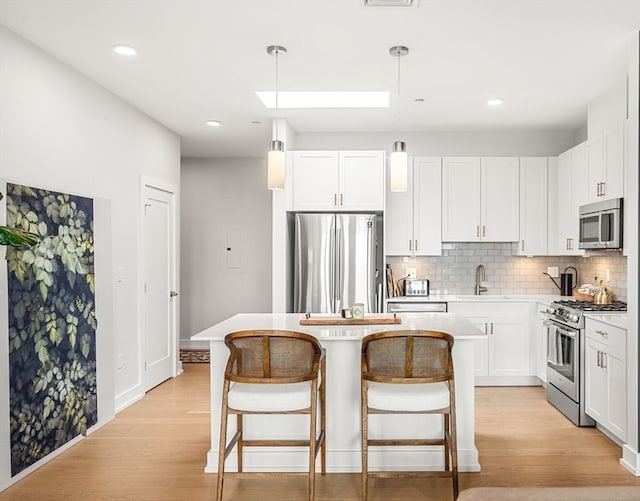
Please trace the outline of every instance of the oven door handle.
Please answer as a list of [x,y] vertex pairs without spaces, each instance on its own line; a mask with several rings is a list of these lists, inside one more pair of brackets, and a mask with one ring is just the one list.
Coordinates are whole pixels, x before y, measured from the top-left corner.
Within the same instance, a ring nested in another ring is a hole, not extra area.
[[543,321],[543,325],[549,327],[553,327],[557,330],[556,331],[567,337],[571,338],[575,338],[576,336],[576,331],[569,331],[562,328],[556,323],[552,321],[548,320],[544,320],[546,321]]

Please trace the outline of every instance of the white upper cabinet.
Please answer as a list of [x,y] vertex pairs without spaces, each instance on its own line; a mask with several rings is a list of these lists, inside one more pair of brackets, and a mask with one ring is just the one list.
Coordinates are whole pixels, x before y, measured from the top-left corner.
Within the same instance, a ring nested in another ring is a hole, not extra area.
[[547,222],[548,208],[548,157],[520,157],[520,239],[515,250],[514,254],[524,256],[543,256],[548,254]]
[[443,161],[442,180],[442,235],[443,241],[480,241],[480,157],[444,157]]
[[587,202],[595,202],[599,200],[622,197],[624,182],[624,125],[622,122],[587,140],[588,172],[588,183]]
[[441,157],[417,157],[410,158],[408,173],[408,190],[404,192],[395,192],[387,191],[385,216],[386,220],[385,224],[387,255],[416,256],[441,255]]
[[555,199],[550,201],[549,207],[555,208],[549,212],[555,224],[549,226],[555,230],[550,234],[549,255],[584,255],[584,251],[579,249],[579,206],[585,204],[587,200],[587,152],[586,141],[571,149],[559,155],[555,171],[550,177],[550,184],[553,188],[549,194]]
[[385,156],[383,151],[293,151],[293,210],[326,211],[382,211],[384,207],[384,162]]
[[444,157],[443,162],[443,205],[442,223],[443,241],[457,241],[514,242],[519,239],[519,159],[515,157]]

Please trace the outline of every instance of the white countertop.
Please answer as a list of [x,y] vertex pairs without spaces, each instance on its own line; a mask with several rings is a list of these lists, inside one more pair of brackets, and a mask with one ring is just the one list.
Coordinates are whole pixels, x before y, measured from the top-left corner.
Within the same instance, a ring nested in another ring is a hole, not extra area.
[[264,329],[289,330],[307,333],[323,340],[347,340],[360,339],[364,336],[372,333],[391,330],[435,330],[449,333],[457,339],[478,339],[486,337],[486,334],[462,316],[452,313],[403,313],[398,315],[401,319],[401,324],[346,325],[318,326],[300,325],[299,320],[305,318],[303,314],[242,313],[229,318],[192,336],[190,340],[203,341],[222,341],[228,333],[243,330]]
[[626,313],[589,313],[585,314],[586,320],[593,319],[617,327],[627,330],[628,316]]

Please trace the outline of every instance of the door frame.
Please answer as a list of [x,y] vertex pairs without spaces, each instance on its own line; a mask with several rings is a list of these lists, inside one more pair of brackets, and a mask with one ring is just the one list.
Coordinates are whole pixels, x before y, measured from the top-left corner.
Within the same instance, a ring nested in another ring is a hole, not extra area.
[[[138,241],[138,268],[139,272],[138,281],[138,300],[140,307],[138,321],[138,343],[139,360],[138,367],[143,393],[147,392],[147,386],[145,365],[146,361],[146,336],[145,323],[146,315],[145,292],[145,270],[144,235],[144,223],[146,196],[146,187],[166,192],[171,196],[171,217],[170,227],[171,237],[170,252],[172,257],[171,268],[169,273],[170,285],[171,290],[179,291],[179,186],[148,175],[141,174],[139,186]],[[170,342],[172,358],[172,378],[182,374],[183,370],[179,355],[178,331],[179,321],[179,294],[170,304],[170,322],[171,338]]]

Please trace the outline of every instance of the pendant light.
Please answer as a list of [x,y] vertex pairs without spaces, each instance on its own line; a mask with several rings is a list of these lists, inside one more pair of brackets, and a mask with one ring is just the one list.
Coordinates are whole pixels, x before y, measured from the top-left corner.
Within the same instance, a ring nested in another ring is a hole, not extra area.
[[278,57],[280,53],[285,54],[287,51],[286,47],[275,45],[267,47],[268,54],[275,56],[276,63],[275,86],[275,119],[276,125],[274,137],[271,143],[267,158],[267,188],[270,190],[279,190],[284,189],[285,179],[285,154],[283,141],[278,139],[279,134],[278,105]]
[[[406,151],[406,143],[398,139],[394,143],[390,158],[390,190],[394,192],[407,192],[408,179],[408,159]],[[400,58],[407,55],[410,50],[404,46],[394,46],[389,49],[390,55],[397,58],[398,63],[397,82],[397,90],[398,128],[397,135],[399,138],[400,118]]]

